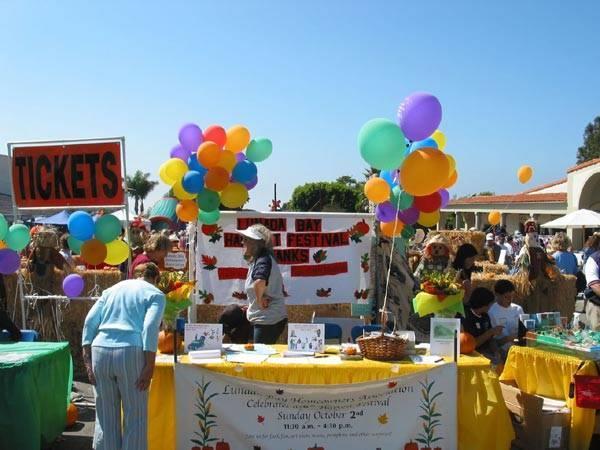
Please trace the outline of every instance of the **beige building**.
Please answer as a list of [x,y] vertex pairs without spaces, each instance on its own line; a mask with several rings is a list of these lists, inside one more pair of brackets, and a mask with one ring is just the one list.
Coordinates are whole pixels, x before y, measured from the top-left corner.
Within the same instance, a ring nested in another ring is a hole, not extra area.
[[[568,169],[565,178],[520,193],[503,195],[466,197],[453,200],[441,211],[440,227],[443,228],[448,221],[451,213],[455,213],[453,228],[458,229],[473,228],[482,229],[488,222],[487,217],[490,211],[497,210],[501,213],[501,223],[510,234],[518,230],[523,231],[523,224],[532,213],[540,225],[570,212],[585,208],[600,212],[600,157]],[[573,239],[576,248],[583,246],[584,230],[568,230],[569,234]]]

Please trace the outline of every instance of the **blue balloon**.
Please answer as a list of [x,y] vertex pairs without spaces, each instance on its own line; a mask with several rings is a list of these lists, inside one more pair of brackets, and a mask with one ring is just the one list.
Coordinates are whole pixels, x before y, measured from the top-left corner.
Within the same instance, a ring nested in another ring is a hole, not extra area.
[[94,236],[95,226],[94,221],[91,215],[83,211],[77,211],[71,215],[68,220],[68,229],[71,236],[80,241],[86,241],[90,239]]
[[203,189],[204,183],[204,175],[199,172],[193,170],[189,170],[184,176],[182,180],[182,186],[185,191],[192,194],[199,193]]
[[255,164],[247,160],[245,160],[237,163],[234,167],[232,172],[232,176],[233,180],[242,183],[246,183],[252,181],[257,175],[257,168]]
[[382,170],[380,173],[380,177],[384,180],[389,184],[391,188],[397,186],[397,178],[398,174],[396,170]]
[[436,141],[434,139],[430,138],[426,138],[426,139],[418,141],[413,142],[411,145],[410,150],[413,151],[417,149],[424,148],[433,148],[438,149],[438,145]]
[[199,162],[197,158],[196,153],[194,153],[189,156],[187,163],[188,162],[189,170],[198,172],[203,176],[207,173],[207,169],[202,166]]

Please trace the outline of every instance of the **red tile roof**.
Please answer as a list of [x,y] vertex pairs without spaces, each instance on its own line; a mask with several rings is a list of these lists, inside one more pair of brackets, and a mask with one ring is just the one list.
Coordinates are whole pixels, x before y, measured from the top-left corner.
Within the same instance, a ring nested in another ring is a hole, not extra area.
[[449,203],[449,206],[471,204],[479,204],[502,203],[506,204],[517,203],[541,203],[556,202],[558,203],[567,201],[567,193],[545,193],[543,194],[523,194],[505,195],[483,196],[466,197],[453,200]]
[[567,170],[567,173],[571,173],[578,170],[597,164],[600,164],[600,158],[597,158],[590,160],[575,166]]

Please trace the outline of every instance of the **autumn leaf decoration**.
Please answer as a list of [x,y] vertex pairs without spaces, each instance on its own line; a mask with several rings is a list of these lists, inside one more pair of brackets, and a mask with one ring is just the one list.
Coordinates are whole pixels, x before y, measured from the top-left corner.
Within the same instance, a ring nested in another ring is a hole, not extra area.
[[367,298],[368,300],[369,290],[370,289],[362,289],[360,290],[355,290],[354,295],[354,296],[357,300],[362,299],[366,300]]
[[332,291],[332,288],[326,288],[328,289],[322,288],[318,289],[317,288],[316,293],[317,297],[321,297],[321,298],[330,296]]
[[211,381],[205,382],[203,376],[201,383],[196,382],[197,387],[196,392],[197,395],[195,405],[197,412],[195,415],[198,419],[198,425],[200,430],[193,433],[198,437],[190,440],[191,442],[200,446],[208,446],[211,442],[218,441],[215,437],[210,437],[212,429],[218,425],[215,420],[217,416],[211,412],[212,404],[210,400],[218,395],[216,392],[209,395],[208,391]]
[[388,423],[388,419],[387,414],[386,415],[385,413],[379,416],[378,417],[378,422],[383,425],[386,425]]
[[370,260],[369,253],[364,253],[361,257],[361,267],[363,271],[365,273],[369,271],[369,262]]
[[217,259],[215,256],[202,255],[201,258],[204,270],[212,271],[212,270],[216,269]]
[[362,242],[361,238],[368,234],[370,230],[369,226],[364,219],[362,221],[358,222],[348,230],[349,235],[350,233],[350,238],[353,242],[358,243]]
[[314,253],[313,256],[312,255],[314,262],[318,264],[326,260],[327,258],[327,251],[321,249]]
[[219,226],[215,225],[213,229],[212,228],[208,234],[210,237],[209,242],[214,244],[221,240],[222,236],[223,229]]
[[423,412],[423,414],[419,416],[422,420],[422,426],[423,430],[415,440],[427,447],[431,447],[436,442],[442,440],[442,437],[435,437],[435,429],[440,426],[442,414],[436,411],[436,405],[435,400],[442,395],[442,392],[432,393],[432,389],[436,381],[429,383],[426,378],[425,382],[419,382],[422,388],[421,391],[421,403],[419,407]]
[[203,290],[199,290],[198,293],[199,298],[202,299],[204,304],[209,304],[213,302],[214,300],[214,296],[213,294]]
[[236,291],[232,293],[232,297],[238,300],[247,300],[247,294],[241,291]]

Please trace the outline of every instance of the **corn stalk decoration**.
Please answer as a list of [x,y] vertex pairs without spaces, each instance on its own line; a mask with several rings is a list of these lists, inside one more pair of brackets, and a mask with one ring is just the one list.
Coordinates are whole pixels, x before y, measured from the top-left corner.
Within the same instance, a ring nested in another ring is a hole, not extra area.
[[421,391],[421,403],[419,407],[425,413],[419,416],[422,420],[422,432],[420,432],[415,440],[427,447],[431,447],[436,442],[442,440],[442,437],[435,437],[435,429],[440,426],[442,414],[436,411],[436,405],[435,400],[442,395],[442,392],[438,392],[432,395],[432,389],[436,381],[428,382],[427,378],[424,382],[419,382],[422,388]]
[[191,439],[191,442],[200,446],[207,446],[212,442],[217,441],[216,437],[210,438],[212,428],[218,426],[215,420],[217,416],[211,412],[212,404],[210,400],[218,395],[216,392],[208,395],[208,388],[211,383],[210,381],[205,382],[203,376],[201,383],[196,382],[197,388],[197,397],[195,405],[198,411],[195,415],[198,419],[198,425],[201,432],[193,432],[199,438],[195,439]]

